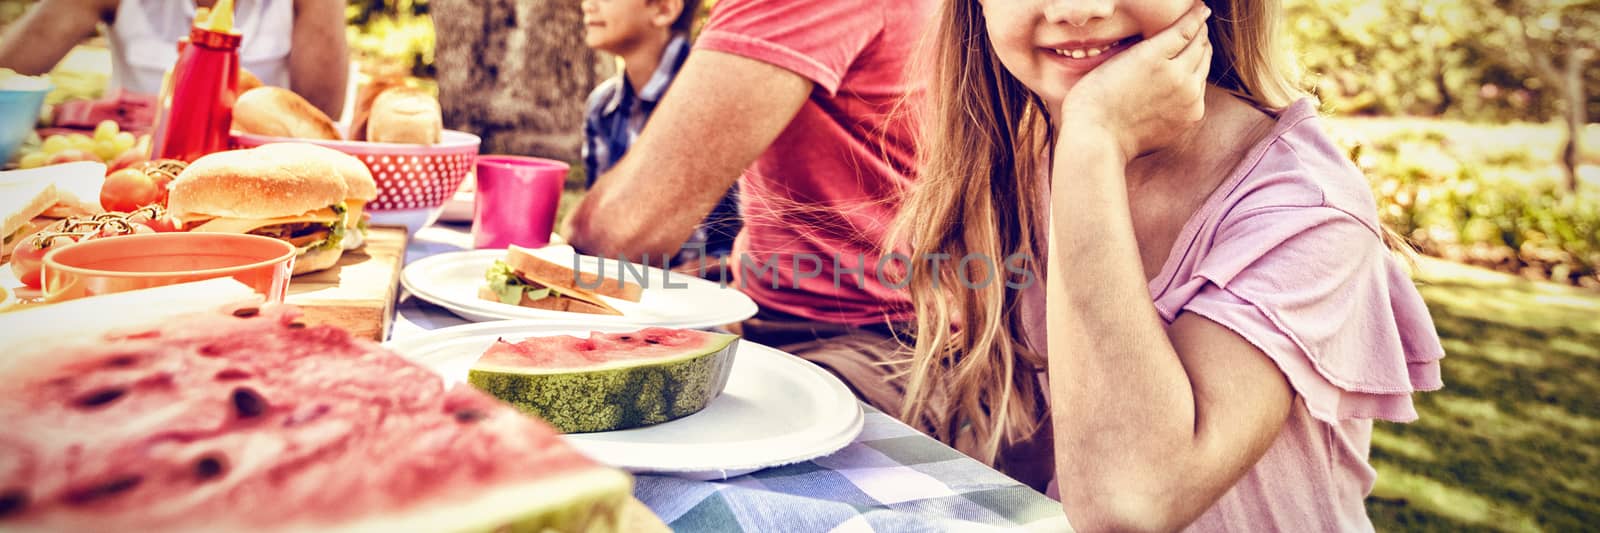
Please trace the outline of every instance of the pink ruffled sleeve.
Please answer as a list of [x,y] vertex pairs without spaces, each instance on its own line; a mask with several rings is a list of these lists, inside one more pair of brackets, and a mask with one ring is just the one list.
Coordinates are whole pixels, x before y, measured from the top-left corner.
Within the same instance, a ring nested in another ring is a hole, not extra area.
[[1431,316],[1411,280],[1372,227],[1340,209],[1321,206],[1260,208],[1224,218],[1206,252],[1169,295],[1179,299],[1156,302],[1170,318],[1184,312],[1196,313],[1231,329],[1256,346],[1276,363],[1314,417],[1331,423],[1352,418],[1377,418],[1404,423],[1418,418],[1411,399],[1412,392],[1441,388],[1439,360],[1444,356]]

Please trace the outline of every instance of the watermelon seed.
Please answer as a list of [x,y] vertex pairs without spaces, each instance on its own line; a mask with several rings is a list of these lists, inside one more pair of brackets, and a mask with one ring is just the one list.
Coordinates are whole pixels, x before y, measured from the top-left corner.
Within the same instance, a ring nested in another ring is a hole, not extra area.
[[243,318],[252,317],[258,315],[260,311],[259,308],[251,307],[246,307],[233,311],[233,316]]
[[473,409],[466,409],[455,413],[455,417],[458,422],[467,423],[471,423],[486,418],[487,416],[484,412]]
[[0,519],[15,514],[19,514],[29,504],[27,495],[22,489],[14,489],[0,494]]
[[233,368],[229,368],[220,371],[215,375],[215,379],[219,381],[225,381],[245,379],[251,377],[251,374],[243,370]]
[[644,343],[651,345],[656,345],[660,343],[657,339],[651,338],[646,338]]
[[66,503],[74,505],[85,505],[104,498],[113,496],[132,489],[142,482],[142,476],[134,475],[116,479],[107,483],[85,489],[75,490],[65,495]]
[[110,388],[106,389],[102,389],[80,397],[75,403],[80,407],[85,408],[92,408],[101,406],[112,402],[123,396],[127,390],[123,388]]
[[215,456],[207,455],[198,460],[194,466],[194,473],[197,479],[201,481],[206,481],[221,474],[224,468],[222,460]]
[[121,355],[107,360],[106,365],[109,367],[115,368],[128,367],[137,364],[139,359],[136,355],[129,354],[125,355]]
[[266,411],[267,406],[267,402],[259,393],[247,388],[238,388],[233,391],[232,396],[232,401],[241,419],[242,418],[251,418],[260,415]]
[[201,356],[208,357],[217,357],[223,355],[223,350],[214,344],[207,344],[198,349]]
[[628,335],[624,335],[619,337],[619,340],[624,341],[631,341],[632,337]]
[[292,322],[287,325],[287,329],[303,329],[307,327],[307,324],[300,322]]

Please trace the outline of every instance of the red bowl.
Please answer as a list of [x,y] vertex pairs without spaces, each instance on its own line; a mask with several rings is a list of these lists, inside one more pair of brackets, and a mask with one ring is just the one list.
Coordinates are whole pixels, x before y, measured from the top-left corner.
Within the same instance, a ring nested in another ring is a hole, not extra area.
[[223,277],[232,277],[263,295],[270,302],[282,302],[286,295],[297,249],[286,241],[261,236],[242,234],[176,232],[128,235],[90,240],[53,249],[44,257],[42,273],[44,300],[53,302]]
[[366,210],[379,212],[424,209],[438,210],[452,197],[472,170],[481,142],[478,136],[461,131],[444,130],[439,144],[425,145],[347,141],[311,140],[250,134],[236,132],[232,134],[232,143],[237,148],[250,148],[276,142],[301,142],[325,146],[357,157],[367,164],[378,186],[378,197],[367,204]]

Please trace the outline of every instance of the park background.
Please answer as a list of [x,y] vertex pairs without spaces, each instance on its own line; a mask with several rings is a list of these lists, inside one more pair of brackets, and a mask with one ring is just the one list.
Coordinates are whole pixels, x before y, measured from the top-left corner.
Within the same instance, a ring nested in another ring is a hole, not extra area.
[[[1383,219],[1419,250],[1415,275],[1446,347],[1443,390],[1418,396],[1418,423],[1377,423],[1371,457],[1381,477],[1367,505],[1379,531],[1581,531],[1600,527],[1600,194],[1600,125],[1590,120],[1600,113],[1600,0],[1284,0],[1288,36],[1341,144],[1370,180]],[[579,0],[349,0],[346,15],[356,85],[377,77],[402,76],[439,94],[447,127],[482,135],[484,152],[535,155],[574,162],[562,211],[583,194],[579,153],[583,98],[596,83],[616,72],[614,60],[584,48]],[[57,88],[47,102],[100,97],[110,72],[103,37],[87,40],[49,75]],[[0,26],[9,25],[34,3],[27,0],[0,0]],[[715,0],[705,0],[702,19]]]

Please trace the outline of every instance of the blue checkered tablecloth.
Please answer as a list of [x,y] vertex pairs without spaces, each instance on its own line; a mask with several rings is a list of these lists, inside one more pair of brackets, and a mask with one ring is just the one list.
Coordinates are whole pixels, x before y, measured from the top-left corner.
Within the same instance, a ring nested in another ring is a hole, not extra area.
[[[634,495],[677,532],[775,532],[1070,531],[1059,503],[868,406],[863,430],[853,443],[832,454],[810,461],[763,470],[718,481],[700,481],[670,476],[637,474]],[[402,293],[391,337],[396,338],[467,322],[442,309]],[[407,262],[438,253],[470,249],[471,243],[465,226],[437,225],[419,231],[407,248]]]

